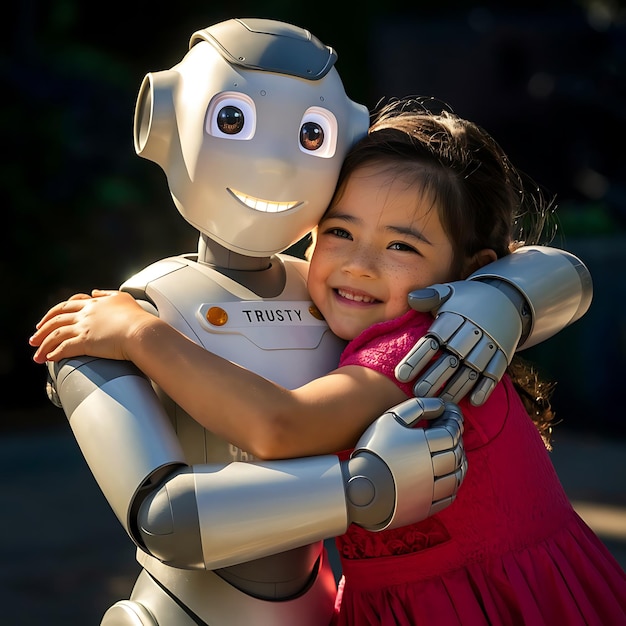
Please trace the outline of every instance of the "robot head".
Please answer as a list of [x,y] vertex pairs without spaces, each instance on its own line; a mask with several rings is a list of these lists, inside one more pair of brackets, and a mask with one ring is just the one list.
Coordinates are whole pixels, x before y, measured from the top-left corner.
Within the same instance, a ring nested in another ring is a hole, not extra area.
[[348,99],[334,64],[337,55],[307,31],[284,23],[261,19],[232,19],[197,32],[191,37],[189,53],[170,70],[147,74],[142,83],[135,112],[134,135],[136,153],[159,164],[166,174],[172,197],[181,215],[200,232],[230,250],[246,256],[263,257],[282,251],[308,233],[316,224],[331,199],[342,162],[348,149],[368,131],[369,119],[367,108]]

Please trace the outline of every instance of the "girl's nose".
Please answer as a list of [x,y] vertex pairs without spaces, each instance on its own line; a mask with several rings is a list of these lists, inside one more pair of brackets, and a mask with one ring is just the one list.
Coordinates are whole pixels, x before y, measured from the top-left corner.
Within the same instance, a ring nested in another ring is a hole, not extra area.
[[358,246],[348,255],[344,261],[343,271],[357,277],[367,277],[371,278],[375,276],[377,272],[377,255],[372,249],[366,246]]

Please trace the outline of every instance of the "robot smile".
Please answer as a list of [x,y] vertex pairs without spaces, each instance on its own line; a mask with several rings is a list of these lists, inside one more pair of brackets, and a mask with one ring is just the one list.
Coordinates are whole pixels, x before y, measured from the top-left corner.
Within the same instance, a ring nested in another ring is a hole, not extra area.
[[238,200],[250,208],[257,211],[269,213],[277,213],[289,210],[300,205],[302,201],[295,201],[279,202],[261,199],[243,193],[234,189],[228,188],[226,189]]

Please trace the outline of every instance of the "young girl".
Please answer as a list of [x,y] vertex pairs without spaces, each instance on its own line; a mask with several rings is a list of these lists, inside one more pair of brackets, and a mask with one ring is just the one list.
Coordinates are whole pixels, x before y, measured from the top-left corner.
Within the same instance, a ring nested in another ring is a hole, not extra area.
[[[429,329],[431,317],[407,309],[406,292],[436,283],[462,279],[481,266],[510,252],[516,244],[511,235],[525,213],[545,217],[540,203],[498,145],[482,129],[447,112],[431,114],[414,101],[398,101],[382,110],[369,133],[347,157],[334,199],[318,227],[308,280],[311,298],[335,334],[350,341],[337,370],[296,390],[286,389],[205,351],[156,317],[144,312],[127,293],[94,291],[94,298],[81,294],[49,310],[31,339],[37,363],[84,354],[132,361],[208,429],[261,458],[283,458],[349,450],[369,423],[388,408],[412,395],[410,384],[397,383],[393,370],[400,357]],[[465,440],[469,469],[454,504],[425,521],[403,528],[372,533],[353,525],[337,542],[344,575],[337,601],[337,625],[490,624],[626,624],[626,575],[603,545],[572,509],[548,457],[551,411],[542,386],[529,371],[511,370],[481,408],[460,402],[465,418]],[[515,385],[529,401],[526,410]]]

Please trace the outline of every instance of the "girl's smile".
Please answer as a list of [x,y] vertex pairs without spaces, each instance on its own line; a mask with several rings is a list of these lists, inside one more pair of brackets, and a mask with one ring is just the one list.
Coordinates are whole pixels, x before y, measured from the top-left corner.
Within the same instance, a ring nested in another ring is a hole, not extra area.
[[[337,294],[339,303],[351,304],[349,303],[368,305],[378,303],[381,301],[371,296],[361,292],[357,292],[347,289],[338,288],[333,290]],[[349,302],[342,302],[347,301]]]

